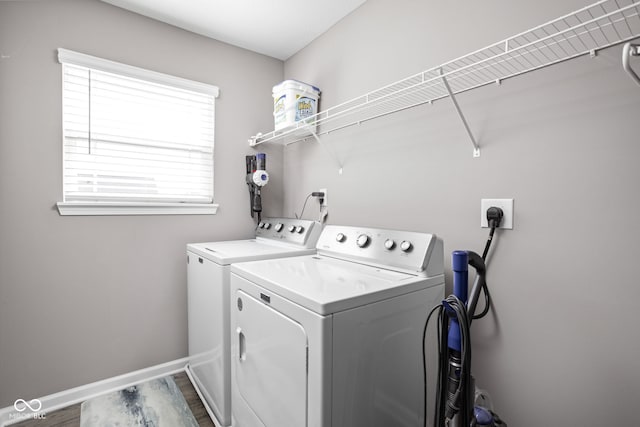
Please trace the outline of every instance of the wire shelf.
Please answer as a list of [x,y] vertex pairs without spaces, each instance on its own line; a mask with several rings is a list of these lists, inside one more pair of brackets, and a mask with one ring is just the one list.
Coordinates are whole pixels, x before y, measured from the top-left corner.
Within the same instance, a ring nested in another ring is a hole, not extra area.
[[[321,135],[396,112],[448,97],[447,82],[453,95],[500,81],[587,54],[594,55],[599,50],[635,39],[640,37],[640,1],[624,0],[603,0],[539,26],[459,58],[432,68],[315,114],[305,122],[297,122],[293,127],[254,136],[249,141],[252,146],[267,142],[272,142],[286,145],[313,137],[313,133]],[[317,125],[317,132],[311,132],[309,123]]]

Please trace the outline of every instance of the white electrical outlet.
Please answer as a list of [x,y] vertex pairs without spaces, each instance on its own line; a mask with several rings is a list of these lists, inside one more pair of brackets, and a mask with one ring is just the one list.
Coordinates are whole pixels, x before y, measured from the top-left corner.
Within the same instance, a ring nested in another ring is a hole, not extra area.
[[328,206],[327,201],[327,189],[325,188],[321,189],[320,189],[317,191],[324,193],[323,201],[322,202],[320,206],[325,208]]
[[487,218],[486,214],[487,210],[491,207],[498,207],[502,209],[503,213],[503,217],[499,228],[504,229],[513,229],[513,218],[514,214],[513,205],[513,199],[481,199],[481,227],[485,228],[489,227]]

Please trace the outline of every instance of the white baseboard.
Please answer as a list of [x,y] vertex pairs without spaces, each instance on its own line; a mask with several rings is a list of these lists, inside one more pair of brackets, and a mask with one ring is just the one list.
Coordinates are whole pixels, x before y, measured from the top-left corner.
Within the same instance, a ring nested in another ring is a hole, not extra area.
[[[79,403],[97,396],[126,388],[142,382],[174,374],[185,371],[185,368],[188,362],[188,358],[180,359],[107,379],[88,384],[42,397],[38,399],[42,404],[41,409],[37,412],[45,414],[72,405]],[[0,409],[0,427],[4,427],[25,420],[19,417],[20,413],[12,406]]]

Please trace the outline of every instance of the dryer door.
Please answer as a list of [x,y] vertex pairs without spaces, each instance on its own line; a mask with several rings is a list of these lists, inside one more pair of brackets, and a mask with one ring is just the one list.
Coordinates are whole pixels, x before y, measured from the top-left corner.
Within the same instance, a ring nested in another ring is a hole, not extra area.
[[236,384],[239,394],[246,404],[260,420],[265,427],[306,426],[307,374],[307,336],[303,326],[277,311],[266,303],[238,290],[236,296],[236,314],[235,337],[238,341],[239,351],[233,363],[236,368]]

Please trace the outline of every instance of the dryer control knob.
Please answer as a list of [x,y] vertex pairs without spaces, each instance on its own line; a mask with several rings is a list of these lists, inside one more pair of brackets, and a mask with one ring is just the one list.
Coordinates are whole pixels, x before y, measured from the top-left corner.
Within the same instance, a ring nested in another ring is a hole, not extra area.
[[296,231],[298,234],[302,234],[304,231],[304,227],[302,226],[298,226],[296,227]]
[[261,221],[258,225],[259,228],[263,228],[264,227],[264,223],[262,222]]
[[365,234],[361,234],[357,239],[357,246],[361,247],[362,248],[366,247],[369,244],[370,240],[369,236],[368,236]]
[[267,229],[269,229],[271,227],[271,223],[267,222],[264,223],[264,228]]
[[392,250],[396,245],[395,241],[391,239],[387,239],[384,244],[385,248],[388,250]]
[[342,233],[338,233],[336,236],[336,241],[341,243],[345,241],[346,240],[346,236]]
[[281,223],[277,223],[274,228],[276,232],[280,232],[283,228],[283,224]]
[[402,241],[400,247],[403,252],[407,252],[411,251],[413,247],[411,242],[407,241]]
[[288,231],[292,233],[295,232],[296,228],[294,225],[292,225],[288,227]]

